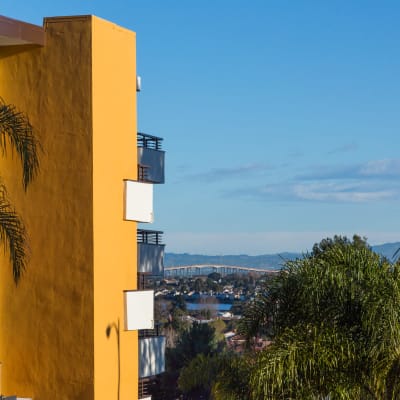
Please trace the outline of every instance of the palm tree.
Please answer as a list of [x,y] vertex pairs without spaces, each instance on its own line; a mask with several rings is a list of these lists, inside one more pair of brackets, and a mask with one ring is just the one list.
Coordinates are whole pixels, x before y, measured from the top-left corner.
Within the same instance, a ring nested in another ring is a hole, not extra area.
[[[335,240],[327,246],[321,246],[318,251],[297,260],[288,262],[278,277],[269,284],[264,293],[249,308],[244,316],[241,330],[250,337],[261,331],[268,333],[273,340],[273,345],[258,354],[251,353],[247,356],[248,398],[253,400],[257,399],[328,399],[389,400],[400,399],[400,264],[392,265],[359,241]],[[235,398],[231,387],[220,385],[219,390],[226,390],[225,398]]]
[[[22,184],[26,192],[29,184],[38,172],[39,164],[37,153],[38,143],[33,133],[33,128],[28,119],[25,115],[17,110],[15,106],[6,103],[0,97],[0,146],[4,156],[6,155],[8,146],[17,153],[22,165]],[[27,255],[27,237],[24,225],[8,198],[6,187],[2,181],[0,181],[0,240],[5,246],[8,251],[15,283],[17,284],[22,272],[25,268]]]

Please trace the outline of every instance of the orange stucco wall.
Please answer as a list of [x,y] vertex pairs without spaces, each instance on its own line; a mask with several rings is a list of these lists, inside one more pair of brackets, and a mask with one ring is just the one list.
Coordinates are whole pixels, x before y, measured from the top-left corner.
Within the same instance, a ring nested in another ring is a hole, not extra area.
[[117,337],[115,330],[108,339],[106,333],[107,325],[120,321],[120,373],[120,400],[137,398],[138,345],[136,332],[123,332],[123,290],[136,288],[136,223],[123,221],[123,178],[136,179],[136,92],[135,33],[95,17],[50,18],[45,20],[46,46],[21,52],[0,48],[0,95],[28,115],[42,145],[39,175],[25,193],[21,184],[21,169],[17,160],[9,154],[7,158],[0,158],[0,174],[8,189],[10,197],[25,223],[29,234],[30,258],[27,269],[17,287],[13,283],[10,264],[5,256],[0,252],[0,361],[2,365],[2,393],[30,397],[36,400],[98,400],[116,398],[118,377]]
[[124,313],[123,290],[136,288],[137,271],[136,234],[136,222],[123,221],[123,178],[135,179],[137,172],[136,128],[136,70],[135,33],[100,19],[93,17],[93,65],[92,89],[93,97],[93,206],[94,254],[94,328],[95,364],[95,399],[116,399],[118,378],[117,373],[118,359],[116,330],[111,331],[110,339],[106,337],[105,331],[108,324],[120,322],[120,400],[137,399],[138,383],[138,351],[137,332],[124,332]]
[[3,364],[2,392],[41,400],[60,399],[93,399],[93,393],[93,313],[93,271],[92,138],[91,99],[89,94],[91,89],[91,38],[90,19],[78,18],[61,23],[49,21],[45,24],[47,45],[43,48],[27,51],[0,59],[0,94],[7,102],[14,104],[28,115],[42,146],[40,154],[40,173],[25,194],[21,185],[21,166],[8,153],[7,162],[2,159],[0,170],[8,187],[10,197],[24,220],[28,231],[31,254],[27,269],[17,288],[13,283],[8,260],[1,255],[0,282],[0,360]]

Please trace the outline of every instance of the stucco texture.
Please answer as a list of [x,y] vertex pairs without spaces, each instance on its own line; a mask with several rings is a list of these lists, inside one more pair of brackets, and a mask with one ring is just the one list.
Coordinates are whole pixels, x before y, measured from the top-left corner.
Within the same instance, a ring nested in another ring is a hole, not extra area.
[[[120,320],[123,328],[123,290],[136,288],[136,223],[123,222],[123,178],[136,178],[136,151],[135,34],[95,17],[84,17],[50,18],[45,20],[46,44],[43,48],[28,48],[21,52],[0,51],[0,96],[28,115],[41,144],[39,174],[26,192],[22,189],[20,163],[10,152],[0,160],[0,172],[10,197],[25,223],[29,236],[30,255],[27,268],[18,285],[14,284],[7,254],[0,253],[0,361],[2,365],[2,393],[41,400],[83,400],[116,398],[118,363],[115,331],[107,338],[106,325]],[[137,333],[121,331],[121,372],[120,399],[137,399]]]
[[[123,330],[124,322],[124,311],[123,290],[136,289],[137,263],[136,222],[124,221],[123,179],[137,179],[137,158],[136,135],[137,130],[136,111],[136,70],[135,33],[98,18],[93,18],[93,63],[92,67],[93,73],[93,195],[94,263],[94,306],[95,386],[95,399],[117,398],[117,373],[116,368],[120,363],[120,400],[138,399],[138,345],[137,332],[127,332]],[[114,329],[108,339],[104,333],[108,324],[118,323],[120,320],[120,361],[118,357],[116,333]]]

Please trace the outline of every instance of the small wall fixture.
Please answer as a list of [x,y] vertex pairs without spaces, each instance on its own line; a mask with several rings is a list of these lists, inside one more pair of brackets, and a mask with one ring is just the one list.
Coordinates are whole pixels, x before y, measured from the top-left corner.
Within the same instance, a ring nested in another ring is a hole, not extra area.
[[136,91],[139,92],[141,91],[141,78],[142,77],[138,76],[136,78]]

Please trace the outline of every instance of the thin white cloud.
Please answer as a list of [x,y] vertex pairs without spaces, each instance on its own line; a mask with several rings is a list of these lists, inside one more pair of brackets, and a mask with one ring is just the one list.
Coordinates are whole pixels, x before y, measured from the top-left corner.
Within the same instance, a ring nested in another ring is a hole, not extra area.
[[400,177],[400,159],[384,159],[382,160],[375,160],[368,162],[360,167],[360,175],[373,177],[377,176],[382,177],[380,176],[395,177]]
[[377,189],[363,190],[363,185],[355,185],[331,182],[327,183],[314,183],[298,184],[294,185],[293,190],[295,196],[300,199],[319,201],[350,202],[365,202],[387,200],[396,198],[399,194],[392,190],[379,190]]
[[195,179],[200,180],[204,182],[219,182],[222,180],[227,180],[247,178],[247,177],[260,174],[272,169],[272,167],[268,165],[259,163],[252,163],[243,165],[228,167],[212,168],[203,172],[195,174],[186,175],[185,179],[186,178],[191,180]]
[[307,172],[298,175],[294,178],[299,181],[308,180],[337,179],[349,180],[350,179],[387,179],[400,178],[400,159],[383,159],[381,160],[372,160],[361,164],[339,165],[318,165],[309,167]]
[[310,167],[309,171],[280,183],[268,183],[258,186],[241,187],[236,190],[232,190],[225,193],[226,196],[236,195],[241,197],[266,201],[305,201],[351,203],[361,203],[400,200],[400,159],[384,159],[382,160],[372,160],[362,164]]
[[289,202],[304,201],[325,202],[358,203],[398,200],[400,199],[400,184],[396,182],[389,185],[385,182],[364,182],[357,180],[350,182],[344,181],[332,181],[324,180],[319,182],[317,181],[287,182],[279,184],[271,184],[255,187],[242,187],[238,189],[225,192],[223,196],[228,197],[234,196],[256,200],[278,202],[282,201]]
[[[374,160],[361,164],[328,167],[324,166],[315,169],[307,174],[295,178],[296,182],[292,187],[293,195],[299,199],[314,201],[345,202],[371,202],[400,199],[400,159],[384,159],[382,160]],[[291,182],[287,184],[291,187]]]

